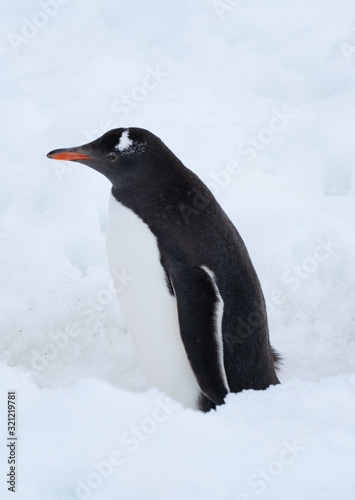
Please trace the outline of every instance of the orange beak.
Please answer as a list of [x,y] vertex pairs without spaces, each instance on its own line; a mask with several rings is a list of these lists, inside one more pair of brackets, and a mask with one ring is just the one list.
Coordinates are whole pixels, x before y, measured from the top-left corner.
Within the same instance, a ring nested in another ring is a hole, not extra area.
[[63,150],[57,150],[49,153],[47,155],[48,158],[59,160],[78,160],[87,158],[88,159],[93,157],[89,156],[80,153],[67,151]]

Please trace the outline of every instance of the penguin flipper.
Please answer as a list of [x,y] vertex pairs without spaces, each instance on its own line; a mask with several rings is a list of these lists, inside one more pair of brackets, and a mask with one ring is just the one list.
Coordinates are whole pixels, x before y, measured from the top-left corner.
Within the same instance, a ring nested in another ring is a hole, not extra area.
[[202,392],[216,405],[222,404],[229,390],[223,359],[222,325],[223,301],[219,293],[214,274],[204,266],[200,267],[175,266],[169,270],[169,275],[177,303],[180,333],[188,359]]

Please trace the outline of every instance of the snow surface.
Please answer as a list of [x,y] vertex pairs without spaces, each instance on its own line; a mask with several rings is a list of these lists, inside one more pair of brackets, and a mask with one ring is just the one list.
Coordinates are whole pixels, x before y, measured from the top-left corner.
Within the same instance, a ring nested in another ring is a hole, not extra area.
[[[174,2],[148,1],[46,0],[39,2],[8,2],[1,15],[1,175],[0,196],[1,312],[0,497],[31,500],[98,499],[296,499],[349,500],[355,498],[355,344],[354,340],[355,266],[354,196],[355,192],[355,92],[355,6],[352,0],[187,1]],[[83,165],[47,160],[47,151],[87,143],[113,127],[144,127],[159,136],[178,157],[207,183],[241,233],[259,275],[267,301],[272,344],[284,356],[280,385],[263,392],[248,391],[228,397],[226,405],[206,415],[177,405],[153,388],[147,389],[114,293],[104,252],[109,182]],[[17,494],[7,494],[6,391],[16,389],[18,409]]]

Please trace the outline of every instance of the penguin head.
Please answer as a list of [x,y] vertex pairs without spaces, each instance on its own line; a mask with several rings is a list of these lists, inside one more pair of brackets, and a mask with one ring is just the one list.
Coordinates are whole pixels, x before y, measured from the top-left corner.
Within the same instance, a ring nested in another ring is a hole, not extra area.
[[136,128],[118,128],[110,131],[92,142],[74,148],[60,149],[54,150],[47,154],[48,158],[60,160],[68,160],[82,163],[105,175],[116,189],[131,188],[138,184],[144,184],[149,185],[158,174],[164,176],[164,172],[161,166],[166,164],[165,159],[172,159],[173,154],[158,137],[144,129]]

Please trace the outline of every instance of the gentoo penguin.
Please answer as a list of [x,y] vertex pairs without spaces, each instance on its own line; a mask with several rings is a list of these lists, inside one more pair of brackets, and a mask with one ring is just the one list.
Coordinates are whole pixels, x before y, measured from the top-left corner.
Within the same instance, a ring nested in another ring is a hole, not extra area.
[[146,130],[138,128],[118,128],[108,132],[93,142],[74,148],[54,150],[48,154],[48,158],[81,162],[106,176],[112,184],[107,241],[107,253],[112,276],[123,272],[130,278],[125,287],[120,287],[118,298],[129,331],[132,336],[145,375],[149,384],[158,388],[186,406],[207,411],[222,403],[229,392],[236,393],[245,389],[261,390],[279,382],[274,368],[278,358],[270,345],[266,312],[262,289],[246,248],[238,232],[205,184],[176,157],[159,138]]

